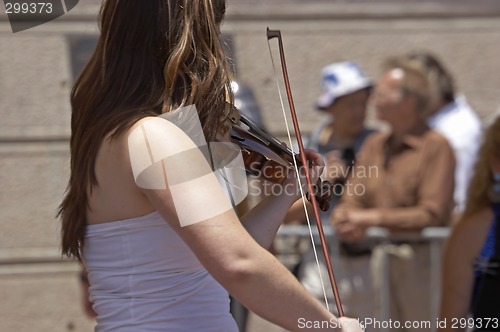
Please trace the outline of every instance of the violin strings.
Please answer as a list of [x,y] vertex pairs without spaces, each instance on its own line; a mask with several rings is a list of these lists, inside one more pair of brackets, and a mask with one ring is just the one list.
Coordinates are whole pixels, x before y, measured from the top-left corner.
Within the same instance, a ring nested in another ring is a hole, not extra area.
[[320,266],[319,260],[313,235],[311,223],[307,209],[306,201],[298,166],[297,161],[295,157],[296,153],[292,150],[293,144],[287,119],[282,95],[280,85],[279,87],[278,77],[274,60],[269,40],[268,41],[268,46],[275,80],[277,88],[287,134],[291,150],[293,154],[293,160],[298,183],[301,194],[302,201],[311,240],[314,255],[321,284],[325,303],[327,309],[330,310],[326,292]]

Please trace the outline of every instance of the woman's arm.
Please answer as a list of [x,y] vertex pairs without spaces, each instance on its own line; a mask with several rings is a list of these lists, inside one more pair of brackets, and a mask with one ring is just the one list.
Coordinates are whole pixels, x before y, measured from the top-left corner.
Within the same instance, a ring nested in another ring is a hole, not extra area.
[[[241,218],[242,224],[250,234],[262,247],[267,248],[271,246],[277,231],[291,207],[299,205],[302,207],[302,216],[304,213],[302,199],[297,200],[300,196],[300,192],[296,178],[295,171],[293,171],[285,182],[279,185],[278,190],[274,191],[275,195],[268,196]],[[315,183],[322,171],[323,167],[323,161],[321,155],[311,150],[306,150],[307,158],[314,166],[310,169],[313,183]],[[306,181],[304,176],[301,180],[302,185],[306,188]],[[307,203],[306,206],[312,206],[312,204]],[[308,190],[304,189],[304,193]]]
[[[334,187],[334,195],[333,200],[338,198],[334,196],[340,191],[343,191],[343,183],[345,183],[346,178],[345,178],[348,173],[347,167],[341,158],[339,150],[333,150],[324,155],[325,163],[324,170],[322,174],[322,179],[325,181],[329,181]],[[302,223],[306,223],[306,213],[310,215],[314,214],[312,204],[307,203],[305,209],[302,200],[297,200],[290,208],[285,216],[284,223],[286,224],[298,221]]]
[[[159,176],[158,183],[164,183],[164,188],[156,189],[138,188],[144,194],[152,205],[182,238],[213,277],[219,282],[240,302],[254,312],[266,319],[292,331],[307,331],[307,328],[300,328],[299,324],[301,320],[337,323],[337,319],[318,301],[306,291],[289,271],[274,257],[257,243],[244,228],[236,216],[216,178],[200,151],[196,149],[191,140],[185,135],[170,125],[160,131],[169,130],[170,144],[165,145],[162,153],[165,158],[157,162],[157,171],[146,175]],[[331,327],[323,329],[314,329],[314,331],[334,331]],[[177,158],[179,151],[183,151],[182,158]],[[281,204],[290,203],[285,197]],[[361,331],[354,327],[351,331]]]
[[[263,248],[256,243],[243,227],[232,210],[212,218],[181,228],[176,222],[169,223],[178,233],[188,245],[211,275],[228,290],[228,292],[249,309],[262,317],[290,330],[297,330],[299,319],[328,321],[335,318],[316,300],[305,290],[279,261]],[[172,201],[167,192],[151,191],[145,194],[166,220],[175,220],[175,216],[165,202]]]
[[[460,220],[454,227],[450,236],[446,242],[443,253],[441,302],[440,315],[442,321],[445,317],[449,323],[454,318],[465,318],[469,312],[474,280],[474,273],[473,268],[475,259],[478,255],[483,245],[492,220],[492,212],[488,209],[484,209],[469,218]],[[451,325],[447,324],[447,328],[439,331],[456,331],[456,329],[451,329]]]

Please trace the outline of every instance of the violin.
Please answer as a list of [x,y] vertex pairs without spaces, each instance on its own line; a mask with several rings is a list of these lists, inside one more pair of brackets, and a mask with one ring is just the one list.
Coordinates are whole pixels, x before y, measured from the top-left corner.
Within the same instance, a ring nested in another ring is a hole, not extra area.
[[[295,153],[282,142],[260,127],[233,106],[230,106],[230,110],[227,119],[230,123],[229,130],[229,140],[240,148],[243,158],[245,168],[249,173],[272,183],[281,184],[288,176],[290,171],[293,171],[296,163],[298,167],[302,166],[301,160],[297,157]],[[332,197],[334,188],[332,183],[319,178],[317,182],[313,187],[314,194],[319,206],[322,211],[328,211],[330,207],[330,201]],[[306,198],[311,202],[311,196],[308,191]]]

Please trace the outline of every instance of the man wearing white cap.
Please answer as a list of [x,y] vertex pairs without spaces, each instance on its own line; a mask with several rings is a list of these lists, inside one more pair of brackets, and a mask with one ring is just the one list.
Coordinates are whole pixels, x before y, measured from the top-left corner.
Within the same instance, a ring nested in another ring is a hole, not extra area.
[[[307,143],[308,148],[316,150],[326,158],[326,165],[323,178],[335,184],[335,190],[338,199],[342,194],[344,189],[343,184],[355,161],[355,157],[366,137],[374,131],[366,128],[364,124],[368,100],[372,84],[371,80],[366,77],[358,64],[351,62],[332,63],[322,69],[322,93],[316,101],[316,107],[326,115],[325,119],[313,130]],[[367,246],[350,246],[336,242],[330,244],[336,276],[343,301],[344,311],[349,315],[354,315],[358,317],[373,317],[372,293],[369,272],[369,263],[370,251]],[[299,279],[308,290],[320,299],[324,297],[316,263],[314,257],[314,253],[311,248],[304,256],[296,270]],[[298,203],[290,211],[288,220],[304,220],[302,202]],[[322,262],[322,280],[328,280],[328,274]],[[328,224],[329,213],[323,213],[322,218]],[[332,291],[327,289],[328,299],[333,299]]]
[[[328,65],[322,69],[322,87],[323,91],[317,100],[316,104],[317,108],[329,116],[313,130],[310,140],[309,147],[325,154],[332,151],[343,152],[348,149],[359,150],[363,141],[372,131],[364,127],[364,123],[368,98],[372,83],[364,74],[359,65],[353,62],[342,62]],[[346,158],[342,158],[349,165],[353,160],[354,156],[346,156]],[[326,174],[331,178],[333,174]]]

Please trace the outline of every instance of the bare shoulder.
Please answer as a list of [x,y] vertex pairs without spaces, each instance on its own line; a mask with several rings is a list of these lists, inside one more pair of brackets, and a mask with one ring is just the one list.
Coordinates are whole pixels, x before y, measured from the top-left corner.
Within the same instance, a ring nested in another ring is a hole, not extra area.
[[447,242],[446,256],[453,261],[468,264],[470,267],[473,263],[475,258],[480,251],[486,239],[492,219],[492,215],[489,209],[485,208],[470,216],[465,218],[461,218],[453,227],[451,234]]
[[468,232],[479,228],[483,229],[488,228],[491,224],[493,216],[492,212],[489,208],[485,208],[480,210],[472,215],[467,217],[462,217],[456,224],[455,228]]
[[131,151],[139,149],[150,149],[156,147],[159,143],[164,148],[170,148],[175,149],[175,147],[192,144],[188,137],[179,128],[169,121],[158,117],[144,117],[136,122],[117,136],[114,132],[109,133],[103,141],[100,150],[100,156],[105,158],[109,162],[115,162],[121,165],[128,165],[124,161],[129,161]]
[[451,237],[453,243],[458,246],[467,245],[475,255],[483,243],[486,237],[492,221],[492,213],[489,208],[484,208],[470,216],[461,218],[453,227]]
[[160,117],[146,117],[136,122],[125,134],[127,146],[131,153],[135,149],[142,149],[146,148],[152,150],[158,149],[167,150],[173,153],[193,148],[195,145],[190,136],[173,123]]
[[104,182],[108,179],[115,180],[120,179],[120,181],[134,179],[132,174],[134,167],[145,168],[146,166],[164,158],[168,155],[172,155],[193,148],[195,143],[178,127],[169,121],[158,117],[144,117],[119,134],[112,132],[108,134],[101,144],[96,161],[96,170],[99,183]]
[[[139,132],[142,124],[149,123],[157,123],[154,117],[147,117],[138,121],[128,128],[119,134],[115,132],[110,132],[103,140],[99,148],[95,164],[95,171],[97,179],[97,185],[93,186],[89,197],[90,209],[88,212],[88,217],[89,223],[98,223],[115,220],[125,219],[145,214],[151,212],[153,208],[144,195],[138,187],[135,181],[131,156],[129,142],[134,133]],[[143,155],[148,156],[147,150]],[[155,128],[161,127],[157,124]],[[150,160],[144,158],[140,160]]]

